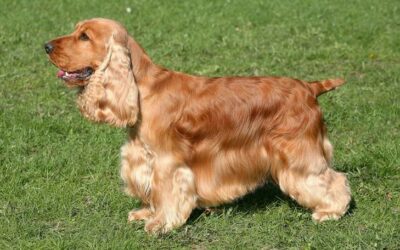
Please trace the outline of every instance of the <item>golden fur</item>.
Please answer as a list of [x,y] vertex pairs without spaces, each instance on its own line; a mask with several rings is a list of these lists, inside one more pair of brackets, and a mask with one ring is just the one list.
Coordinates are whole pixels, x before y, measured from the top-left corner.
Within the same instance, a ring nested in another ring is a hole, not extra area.
[[[139,45],[128,34],[121,24],[111,20],[97,18],[80,22],[72,34],[58,38],[49,43],[55,48],[49,55],[51,61],[60,69],[71,72],[89,66],[96,70],[88,80],[67,81],[68,86],[79,86],[78,105],[84,116],[91,120],[128,128],[129,140],[122,148],[121,178],[125,181],[127,194],[141,199],[143,208],[129,212],[128,220],[146,220],[145,230],[149,232],[166,232],[184,224],[194,208],[214,206],[232,201],[254,190],[270,179],[277,183],[283,191],[300,204],[312,210],[314,220],[338,219],[346,212],[350,199],[350,189],[345,175],[335,171],[330,167],[333,149],[327,137],[327,133],[316,97],[342,84],[343,80],[337,79],[311,83],[284,77],[228,77],[212,78],[189,75],[168,70],[154,64]],[[82,32],[89,37],[82,38]]]

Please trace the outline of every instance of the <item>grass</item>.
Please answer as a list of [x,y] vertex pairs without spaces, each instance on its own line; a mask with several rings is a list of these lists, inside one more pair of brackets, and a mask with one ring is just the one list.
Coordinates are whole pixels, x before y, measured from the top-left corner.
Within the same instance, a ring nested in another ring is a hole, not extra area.
[[[323,0],[289,1],[229,1],[181,1],[177,0],[159,1],[87,1],[1,0],[0,23],[0,249],[68,249],[97,248],[118,249],[155,248],[234,249],[333,249],[372,249],[400,249],[400,244],[400,38],[400,3],[396,0],[333,1]],[[56,69],[48,62],[43,49],[44,42],[57,36],[71,32],[76,21],[97,16],[120,20],[156,62],[169,68],[190,73],[215,76],[226,75],[283,75],[309,80],[344,76],[348,85],[319,98],[335,149],[335,168],[348,174],[354,199],[350,212],[340,221],[314,224],[309,213],[281,194],[275,186],[269,185],[233,204],[220,207],[209,215],[201,211],[195,211],[186,226],[160,238],[144,234],[143,224],[126,224],[127,212],[140,204],[122,193],[119,177],[119,149],[126,136],[124,130],[91,123],[82,118],[74,104],[74,93],[66,89],[55,77]]]

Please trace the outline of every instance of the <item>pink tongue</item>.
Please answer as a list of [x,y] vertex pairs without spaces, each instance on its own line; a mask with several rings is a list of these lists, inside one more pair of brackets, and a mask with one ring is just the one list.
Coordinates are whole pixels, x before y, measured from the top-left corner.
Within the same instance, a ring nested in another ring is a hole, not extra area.
[[63,70],[59,70],[57,73],[57,77],[59,77],[59,78],[63,76],[65,73]]

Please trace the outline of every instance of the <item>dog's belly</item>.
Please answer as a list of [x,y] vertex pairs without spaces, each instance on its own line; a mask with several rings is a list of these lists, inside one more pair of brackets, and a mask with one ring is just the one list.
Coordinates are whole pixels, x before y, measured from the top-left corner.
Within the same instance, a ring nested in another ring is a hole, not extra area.
[[196,178],[196,185],[199,201],[198,203],[200,207],[205,207],[214,206],[230,202],[247,194],[265,183],[270,174],[271,163],[265,149],[250,149],[244,150],[243,148],[234,150],[224,150],[209,159],[197,163],[193,162],[191,166]]

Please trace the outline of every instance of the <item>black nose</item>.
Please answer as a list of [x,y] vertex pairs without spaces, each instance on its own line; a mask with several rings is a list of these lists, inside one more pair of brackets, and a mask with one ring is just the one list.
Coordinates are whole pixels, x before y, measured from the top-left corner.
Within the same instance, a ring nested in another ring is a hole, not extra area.
[[49,54],[54,50],[54,46],[50,43],[46,43],[44,46],[44,48],[47,54]]

